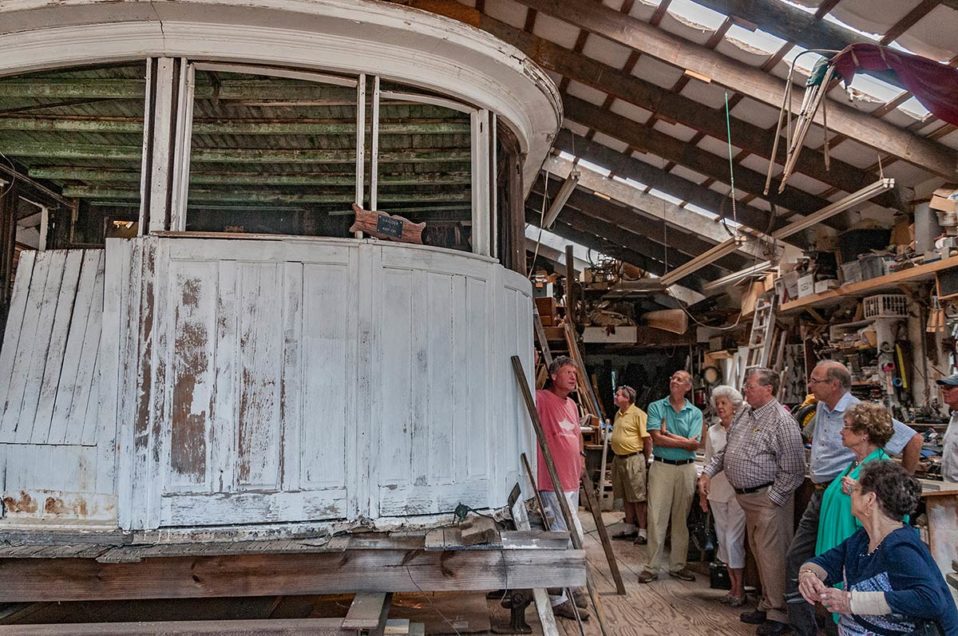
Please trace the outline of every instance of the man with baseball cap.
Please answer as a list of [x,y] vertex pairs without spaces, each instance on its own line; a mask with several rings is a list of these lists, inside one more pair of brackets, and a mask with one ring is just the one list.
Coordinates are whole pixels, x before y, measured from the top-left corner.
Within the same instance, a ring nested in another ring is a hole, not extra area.
[[944,481],[958,482],[958,373],[936,380],[941,389],[944,401],[952,411],[951,418],[943,439],[941,474]]

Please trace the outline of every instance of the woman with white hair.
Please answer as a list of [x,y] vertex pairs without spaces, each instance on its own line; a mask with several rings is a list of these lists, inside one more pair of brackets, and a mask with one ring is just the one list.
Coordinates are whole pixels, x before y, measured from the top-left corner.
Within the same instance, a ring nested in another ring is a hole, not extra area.
[[[711,503],[718,544],[718,558],[726,564],[732,588],[720,601],[733,607],[739,607],[745,605],[744,580],[745,554],[744,546],[745,526],[745,514],[736,499],[735,492],[723,471],[712,477],[707,500],[700,499],[701,508],[706,512]],[[711,404],[720,421],[710,426],[706,438],[706,464],[726,446],[728,430],[744,408],[744,399],[740,392],[729,386],[714,387],[711,394]]]

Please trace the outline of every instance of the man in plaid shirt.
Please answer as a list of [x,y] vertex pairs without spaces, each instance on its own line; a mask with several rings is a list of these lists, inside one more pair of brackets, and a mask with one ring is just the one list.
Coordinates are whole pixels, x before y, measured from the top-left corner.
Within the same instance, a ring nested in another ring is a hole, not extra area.
[[785,581],[785,558],[793,533],[794,492],[801,484],[805,475],[804,449],[798,425],[775,398],[779,385],[779,375],[770,369],[756,368],[748,371],[742,389],[749,406],[732,424],[725,449],[716,455],[705,468],[699,482],[701,496],[707,496],[711,477],[723,470],[736,493],[736,499],[745,512],[749,543],[757,563],[763,591],[763,597],[756,611],[742,614],[741,621],[758,625],[756,635],[783,634],[789,629],[784,597]]

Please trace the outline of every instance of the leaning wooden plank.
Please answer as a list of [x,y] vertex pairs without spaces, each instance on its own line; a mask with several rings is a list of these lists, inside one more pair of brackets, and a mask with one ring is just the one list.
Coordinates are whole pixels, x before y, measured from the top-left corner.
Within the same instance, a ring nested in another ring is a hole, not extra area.
[[583,585],[585,581],[585,556],[583,550],[470,550],[451,552],[435,552],[400,550],[350,550],[346,552],[287,553],[259,553],[236,556],[205,556],[149,558],[137,563],[99,563],[90,559],[7,559],[0,561],[0,602],[91,600],[117,600],[143,598],[194,598],[246,595],[255,596],[360,592],[394,592],[488,590],[505,588],[520,589],[542,586],[566,587]]
[[[92,288],[97,272],[95,265],[91,265],[91,260],[101,250],[85,250],[79,270],[79,278],[70,326],[69,334],[66,344],[62,369],[52,416],[52,422],[48,438],[49,443],[58,444],[63,443],[69,424],[69,413],[74,397],[78,372],[84,354],[83,345],[88,325],[88,318],[92,302]],[[102,303],[102,297],[96,301]]]
[[[544,636],[558,636],[558,628],[552,608],[551,601],[546,590],[541,587],[537,587],[532,590],[540,623]],[[521,490],[517,484],[510,496],[511,514],[516,527],[520,531],[529,531],[531,526],[525,506],[525,503],[521,497]],[[581,621],[578,622],[581,630]]]
[[7,403],[8,390],[13,379],[14,369],[14,362],[18,348],[24,321],[24,314],[27,304],[27,298],[33,274],[36,251],[26,251],[21,253],[9,308],[2,347],[0,351],[0,406]]
[[55,401],[57,397],[64,366],[68,364],[66,352],[71,326],[83,258],[83,251],[73,250],[65,255],[62,266],[62,278],[55,306],[46,360],[43,370],[35,416],[35,422],[30,440],[34,444],[43,444],[48,442],[52,421]]
[[14,442],[26,385],[26,369],[30,366],[35,343],[38,325],[38,319],[47,277],[49,259],[41,258],[34,263],[28,289],[24,290],[24,307],[22,313],[22,322],[17,347],[13,353],[12,370],[6,397],[2,421],[0,425],[0,442]]
[[376,629],[385,624],[392,595],[378,592],[372,593],[357,593],[354,597],[342,625],[344,629],[367,630]]
[[42,381],[49,354],[55,316],[65,269],[66,252],[60,250],[45,253],[40,259],[48,261],[48,271],[38,313],[34,318],[38,323],[32,343],[32,352],[29,365],[23,368],[26,385],[24,390],[21,408],[16,428],[15,441],[19,443],[29,442],[32,437]]
[[157,634],[174,635],[211,634],[237,636],[255,636],[261,634],[274,634],[286,636],[344,636],[349,633],[341,628],[342,618],[306,618],[302,619],[289,619],[182,621],[113,623],[79,623],[0,626],[0,635],[11,634],[22,636],[80,636]]

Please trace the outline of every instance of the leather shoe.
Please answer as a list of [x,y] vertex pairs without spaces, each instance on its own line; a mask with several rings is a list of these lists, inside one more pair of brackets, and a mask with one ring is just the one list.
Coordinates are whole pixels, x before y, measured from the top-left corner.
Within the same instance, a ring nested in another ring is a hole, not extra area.
[[638,535],[637,531],[633,531],[631,532],[618,532],[611,535],[611,538],[617,540],[630,540],[635,539]]
[[639,545],[646,545],[648,542],[647,537],[642,535],[637,535],[634,540],[634,544]]
[[646,570],[643,570],[638,576],[639,583],[645,584],[654,581],[658,578],[658,573]]
[[[566,601],[558,605],[552,607],[553,613],[557,617],[573,620],[576,620],[576,614],[571,602],[567,600]],[[589,613],[582,609],[578,609],[578,617],[583,621],[589,621]]]
[[589,598],[588,594],[578,587],[572,590],[573,603],[574,602],[577,608],[584,609],[588,608]]
[[755,610],[754,611],[746,612],[740,614],[740,621],[749,624],[762,625],[766,620],[766,611]]
[[756,628],[756,634],[759,636],[775,636],[788,633],[791,631],[787,624],[771,620],[767,620]]
[[687,568],[683,568],[677,571],[670,571],[669,574],[671,577],[685,581],[695,581],[695,575]]

